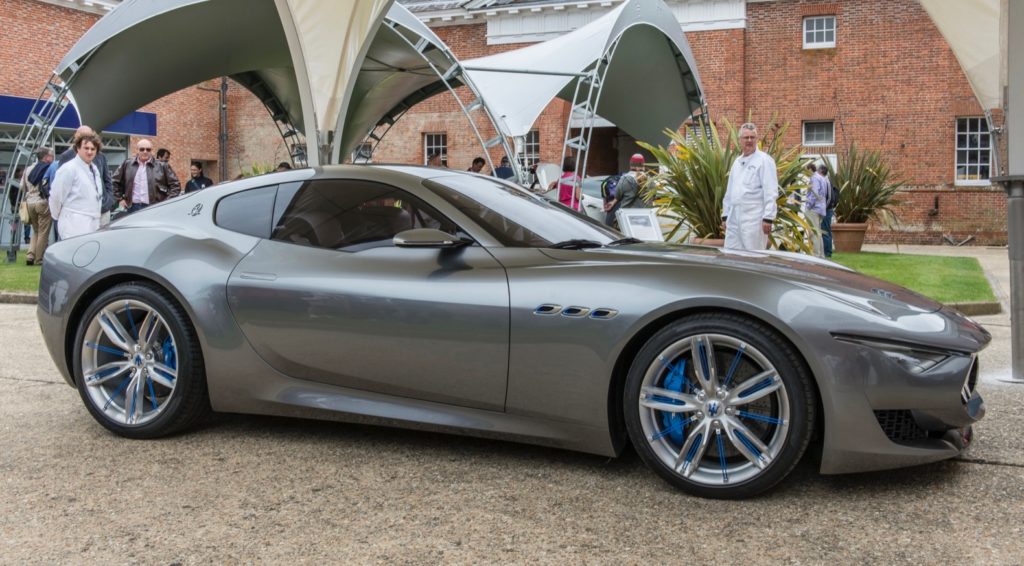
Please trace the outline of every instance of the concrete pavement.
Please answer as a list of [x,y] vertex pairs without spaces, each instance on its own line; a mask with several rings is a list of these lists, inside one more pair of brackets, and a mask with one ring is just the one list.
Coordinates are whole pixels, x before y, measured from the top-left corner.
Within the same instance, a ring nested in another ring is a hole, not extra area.
[[109,434],[89,417],[75,390],[63,383],[44,350],[32,306],[0,304],[0,553],[0,563],[498,563],[635,563],[644,562],[805,563],[1022,564],[1024,551],[1024,386],[999,383],[1001,353],[1009,348],[1008,315],[977,317],[995,334],[992,346],[982,354],[982,390],[989,415],[976,427],[976,441],[962,459],[889,472],[841,476],[818,476],[811,454],[780,487],[764,497],[742,502],[707,501],[681,495],[648,472],[632,452],[617,460],[517,444],[356,425],[244,416],[222,416],[190,433],[156,441],[129,441]]

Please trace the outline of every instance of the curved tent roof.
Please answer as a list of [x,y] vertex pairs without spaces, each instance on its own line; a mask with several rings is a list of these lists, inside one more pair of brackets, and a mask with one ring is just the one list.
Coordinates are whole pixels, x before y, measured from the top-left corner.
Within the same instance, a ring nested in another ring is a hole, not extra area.
[[[665,140],[664,128],[674,129],[701,107],[703,101],[698,72],[691,50],[678,22],[663,1],[628,0],[609,13],[588,25],[560,37],[516,50],[463,62],[467,73],[500,123],[503,133],[512,136],[526,135],[549,102],[557,97],[571,101],[580,74],[590,69],[614,47],[596,112],[637,139],[657,143]],[[557,73],[553,74],[523,74],[522,71]]]
[[[102,128],[134,110],[172,92],[214,77],[239,74],[260,69],[289,68],[291,64],[287,43],[273,1],[229,0],[165,0],[160,3],[128,0],[99,21],[82,36],[60,63],[56,71],[71,87],[71,92],[84,122]],[[243,12],[249,15],[246,25],[233,26],[229,31],[223,28],[224,17],[234,17]],[[158,53],[160,42],[153,39],[169,37],[189,40],[174,42],[174,48]]]
[[[355,75],[362,64],[364,55],[393,0],[177,0],[127,0],[95,24],[63,58],[56,71],[71,87],[72,95],[83,119],[101,129],[124,115],[167,94],[214,77],[228,75],[250,89],[266,103],[275,117],[305,132],[308,138],[326,140],[343,124]],[[153,54],[160,46],[153,38],[188,38],[175,44],[175,48]],[[319,147],[309,147],[310,163],[320,163]]]
[[[62,60],[56,72],[70,83],[73,98],[84,121],[100,129],[153,100],[208,79],[228,75],[260,97],[275,118],[307,134],[309,163],[313,165],[339,160],[353,150],[376,125],[396,119],[407,107],[447,89],[432,68],[447,72],[455,60],[448,47],[407,9],[388,0],[187,0],[127,0],[91,28]],[[617,39],[618,43],[597,112],[639,139],[656,141],[663,128],[678,125],[701,103],[699,81],[689,48],[677,22],[664,4],[656,0],[629,0],[596,22],[561,38],[501,55],[472,61],[472,66],[502,69],[510,66],[577,73],[592,65]],[[512,75],[504,72],[474,71],[467,73],[506,135],[523,135],[554,96],[570,98],[577,77]],[[155,57],[152,38],[189,37]],[[658,81],[658,89],[647,88],[653,77],[678,76],[678,81]],[[457,76],[449,81],[454,86],[461,84]]]
[[455,61],[447,47],[429,28],[403,6],[394,3],[386,17],[387,25],[381,26],[369,46],[363,63],[356,76],[337,151],[342,155],[350,154],[378,124],[395,121],[406,110],[418,102],[447,90],[430,65],[443,72],[449,69]]

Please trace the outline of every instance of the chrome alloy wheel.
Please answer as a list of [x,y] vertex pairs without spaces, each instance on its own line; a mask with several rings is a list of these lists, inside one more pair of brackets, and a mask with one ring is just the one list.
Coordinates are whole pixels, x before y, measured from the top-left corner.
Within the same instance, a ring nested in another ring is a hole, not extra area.
[[790,406],[785,386],[779,374],[764,354],[751,345],[733,337],[719,334],[698,334],[675,341],[663,350],[646,369],[639,394],[639,419],[644,435],[656,457],[667,467],[688,481],[705,486],[721,486],[738,484],[755,478],[770,466],[785,447],[790,421]]
[[177,385],[177,343],[164,318],[153,308],[139,300],[119,299],[105,305],[94,314],[83,335],[80,361],[87,395],[94,406],[113,422],[128,426],[136,426],[150,422],[162,413],[171,399]]

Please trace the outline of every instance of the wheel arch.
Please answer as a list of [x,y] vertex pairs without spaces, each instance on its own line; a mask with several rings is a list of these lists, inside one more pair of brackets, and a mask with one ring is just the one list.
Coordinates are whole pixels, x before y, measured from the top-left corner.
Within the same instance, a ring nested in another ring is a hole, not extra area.
[[83,290],[74,302],[74,306],[68,315],[64,333],[63,347],[65,364],[68,369],[68,373],[73,383],[75,382],[74,367],[74,354],[75,346],[74,341],[82,318],[89,307],[98,296],[107,290],[117,285],[134,282],[152,284],[167,293],[185,313],[196,334],[202,343],[203,337],[199,327],[195,323],[195,317],[188,303],[169,282],[151,272],[135,271],[117,271],[98,274]]
[[621,350],[615,361],[610,381],[607,402],[609,428],[614,449],[617,454],[621,453],[629,442],[623,409],[623,399],[625,382],[632,362],[649,339],[662,329],[676,321],[689,316],[710,313],[718,313],[729,314],[759,322],[777,333],[779,337],[792,347],[797,354],[800,362],[811,377],[811,382],[814,388],[813,392],[816,403],[815,420],[811,425],[814,436],[820,435],[826,421],[823,402],[817,377],[804,351],[792,338],[789,333],[780,330],[778,324],[773,322],[770,317],[753,313],[748,309],[729,304],[712,305],[691,305],[678,308],[662,314],[642,325],[632,336]]

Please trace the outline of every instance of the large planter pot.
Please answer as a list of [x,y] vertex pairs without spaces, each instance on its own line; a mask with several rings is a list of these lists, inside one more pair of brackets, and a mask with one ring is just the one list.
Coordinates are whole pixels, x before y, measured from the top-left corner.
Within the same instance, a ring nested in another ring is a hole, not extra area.
[[834,250],[838,252],[860,252],[864,240],[867,227],[867,223],[834,223],[831,225]]

